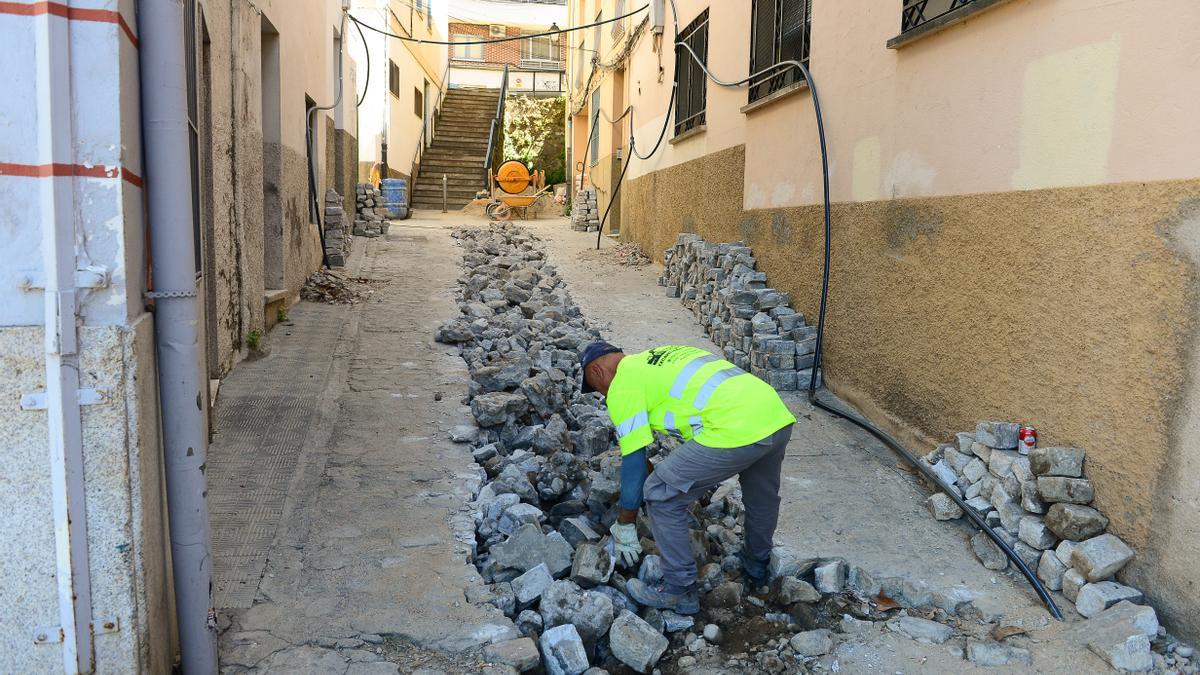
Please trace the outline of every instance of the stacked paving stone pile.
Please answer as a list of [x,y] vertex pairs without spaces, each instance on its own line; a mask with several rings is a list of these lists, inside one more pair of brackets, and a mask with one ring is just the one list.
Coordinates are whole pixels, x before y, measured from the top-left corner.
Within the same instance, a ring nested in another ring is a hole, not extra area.
[[[713,624],[700,627],[693,618],[639,606],[624,590],[626,579],[636,576],[652,584],[662,578],[662,564],[644,522],[638,522],[646,553],[637,567],[627,568],[608,550],[608,529],[617,515],[620,461],[611,424],[598,395],[580,393],[579,349],[601,335],[585,321],[553,265],[546,261],[541,243],[520,226],[498,222],[489,229],[455,231],[464,249],[458,304],[463,316],[439,326],[434,337],[441,343],[457,344],[470,372],[469,401],[475,424],[453,428],[451,440],[472,444],[474,457],[486,477],[472,505],[474,532],[462,537],[486,586],[468,591],[470,602],[492,604],[511,618],[524,637],[491,645],[488,655],[520,669],[537,667],[529,654],[539,655],[545,673],[580,673],[594,665],[651,672],[661,660],[685,666],[707,661],[736,671],[803,672],[807,662],[829,651],[836,635],[826,628],[799,634],[799,622],[811,626],[812,604],[849,596],[851,606],[861,607],[881,589],[864,571],[841,560],[810,559],[777,548],[770,567],[774,582],[766,601],[752,598],[739,580],[743,506],[736,480],[725,483],[697,503],[692,544],[699,563],[703,610]],[[740,644],[732,655],[720,651],[721,635],[748,611],[758,612],[779,627],[748,648]],[[649,447],[651,458],[660,458],[674,446],[665,439]]]
[[387,233],[389,225],[387,218],[387,210],[384,204],[382,195],[371,183],[359,183],[356,188],[357,206],[357,215],[352,233],[357,236],[377,237]]
[[344,211],[344,198],[331,188],[325,195],[325,253],[328,263],[332,267],[340,267],[345,265],[345,260],[349,255],[352,238],[348,236],[345,228],[346,218]]
[[660,285],[666,286],[668,297],[678,297],[692,312],[709,337],[721,348],[725,359],[761,378],[780,391],[807,390],[812,376],[816,345],[816,327],[807,324],[804,315],[789,307],[789,295],[767,286],[767,273],[756,270],[756,261],[750,248],[741,242],[713,244],[694,234],[680,234],[675,245],[664,252],[665,272],[659,280]]
[[570,219],[572,229],[576,231],[598,231],[600,224],[600,214],[598,208],[597,192],[595,188],[586,188],[578,192],[572,205],[572,213]]
[[[1134,551],[1116,535],[1105,532],[1110,520],[1091,505],[1096,489],[1084,475],[1085,450],[1060,446],[1035,448],[1026,456],[1018,452],[1019,423],[988,421],[978,423],[974,432],[956,433],[956,443],[940,445],[924,459],[936,475],[972,507],[1037,575],[1048,590],[1061,592],[1083,617],[1090,619],[1081,629],[1090,648],[1119,670],[1147,670],[1154,664],[1150,639],[1158,637],[1158,622],[1153,608],[1137,606],[1145,600],[1142,592],[1112,579],[1134,556]],[[982,564],[992,570],[1005,570],[1010,564],[1002,550],[980,531],[971,538],[971,547]],[[927,500],[928,511],[939,521],[961,518],[965,513],[948,495],[938,492]]]

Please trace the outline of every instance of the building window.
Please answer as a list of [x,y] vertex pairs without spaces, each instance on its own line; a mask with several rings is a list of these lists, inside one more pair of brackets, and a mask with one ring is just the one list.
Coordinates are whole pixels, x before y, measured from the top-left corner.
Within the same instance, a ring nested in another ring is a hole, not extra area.
[[420,117],[424,118],[424,104],[422,91],[418,88],[414,88],[414,114]]
[[415,10],[419,16],[424,13],[424,0],[416,0],[415,6]]
[[389,69],[388,74],[389,90],[392,95],[393,96],[398,98],[400,91],[400,71],[397,64],[393,61],[389,60]]
[[599,156],[599,117],[601,97],[600,87],[597,87],[593,92],[591,98],[591,127],[589,156],[590,164],[594,165],[598,162]]
[[[611,34],[614,39],[618,38],[624,34],[626,26],[625,25],[627,19],[622,19],[613,23],[611,31]],[[626,14],[626,0],[616,0],[616,3],[614,16],[620,16]]]
[[[752,74],[784,61],[801,61],[807,66],[809,61],[812,0],[753,0],[750,70]],[[780,67],[751,82],[749,92],[749,101],[753,102],[802,80],[803,76],[796,67]]]
[[[455,44],[453,48],[453,58],[461,60],[470,60],[483,61],[483,44]],[[462,34],[456,34],[452,36],[453,43],[465,43],[479,40],[478,36]]]
[[522,49],[521,57],[522,61],[545,63],[549,62],[555,64],[559,63],[559,45],[557,36],[538,36],[524,39],[521,43]]
[[583,84],[583,76],[585,64],[585,52],[586,54],[585,42],[581,41],[577,50],[575,68],[575,83],[577,87]]
[[691,48],[700,62],[695,59],[682,46],[676,49],[676,93],[674,134],[678,135],[705,124],[706,120],[706,76],[702,69],[701,64],[707,65],[708,27],[708,11],[706,8],[698,17],[680,32],[679,41]]
[[603,12],[601,11],[596,15],[595,22],[596,24],[593,30],[594,31],[593,38],[593,44],[592,48],[596,51],[598,55],[603,53],[601,46],[602,35],[600,22],[603,20]]

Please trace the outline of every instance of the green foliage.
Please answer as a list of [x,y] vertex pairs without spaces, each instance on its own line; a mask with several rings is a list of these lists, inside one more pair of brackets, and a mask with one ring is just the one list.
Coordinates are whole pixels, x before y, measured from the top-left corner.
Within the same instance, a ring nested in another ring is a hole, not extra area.
[[281,322],[280,323],[288,321],[289,316],[287,308],[280,307],[277,311],[277,322]]
[[256,352],[260,351],[262,346],[262,332],[256,329],[250,331],[246,340],[246,345],[251,351]]
[[566,181],[565,143],[565,97],[542,98],[518,95],[512,95],[505,102],[504,159],[520,159],[532,169],[546,171],[548,185]]

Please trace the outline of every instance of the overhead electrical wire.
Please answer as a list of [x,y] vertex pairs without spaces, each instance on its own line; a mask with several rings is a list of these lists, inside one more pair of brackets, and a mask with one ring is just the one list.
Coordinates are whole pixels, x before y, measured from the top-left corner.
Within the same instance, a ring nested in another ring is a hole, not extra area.
[[361,106],[365,99],[369,90],[370,77],[371,73],[371,66],[370,49],[362,29],[356,22],[355,25],[356,29],[361,39],[364,51],[364,59],[366,63],[366,68],[363,94],[357,99],[356,108]]
[[628,13],[588,24],[548,31],[472,41],[458,41],[430,40],[399,35],[370,25],[361,21],[347,11],[346,13],[350,20],[364,28],[389,37],[420,44],[455,46],[482,45],[516,41],[539,37],[563,34],[586,29],[611,23],[631,17],[649,8],[648,4]]

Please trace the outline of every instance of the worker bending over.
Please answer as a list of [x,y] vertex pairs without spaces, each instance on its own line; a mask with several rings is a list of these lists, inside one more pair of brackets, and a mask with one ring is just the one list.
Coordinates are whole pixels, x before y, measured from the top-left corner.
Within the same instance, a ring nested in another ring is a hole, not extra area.
[[[672,345],[628,355],[609,343],[599,341],[588,344],[581,354],[584,392],[596,391],[605,396],[622,452],[620,513],[610,530],[617,552],[628,566],[636,562],[641,552],[635,522],[638,509],[645,500],[653,534],[664,563],[664,581],[653,586],[631,578],[626,589],[642,605],[689,614],[699,612],[696,562],[690,544],[687,510],[691,502],[733,475],[739,476],[745,509],[744,543],[741,555],[744,574],[755,587],[766,583],[768,562],[778,518],[781,465],[795,419],[770,384],[699,348]],[[650,466],[645,448],[654,441],[653,432],[667,433],[686,441],[655,467]]]

